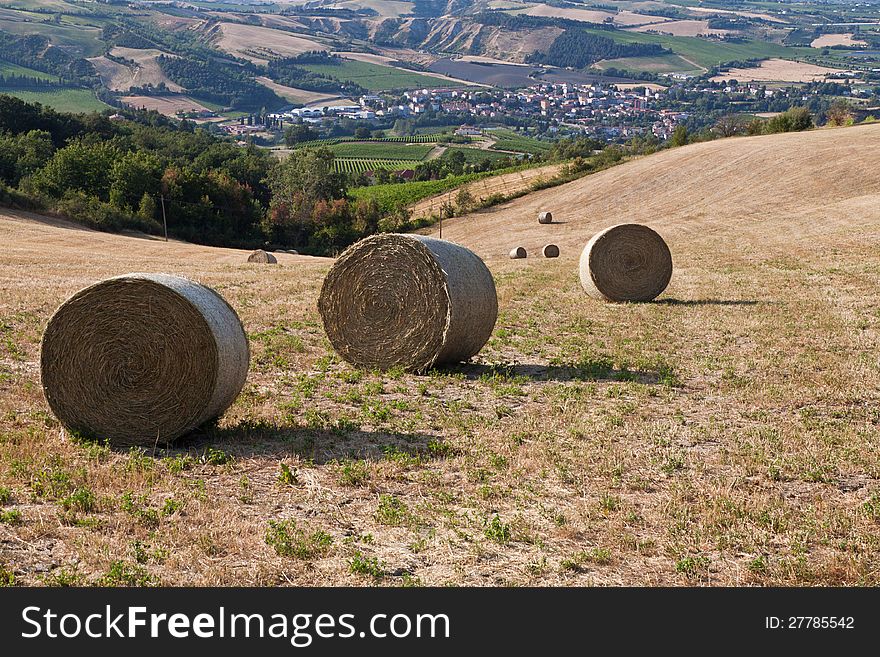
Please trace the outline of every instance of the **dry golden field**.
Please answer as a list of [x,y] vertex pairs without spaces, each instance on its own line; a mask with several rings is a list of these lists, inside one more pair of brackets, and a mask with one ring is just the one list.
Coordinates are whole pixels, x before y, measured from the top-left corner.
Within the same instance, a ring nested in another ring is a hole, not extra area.
[[712,78],[712,81],[723,81],[733,79],[743,82],[806,82],[823,81],[829,76],[841,73],[840,69],[835,69],[803,62],[779,59],[768,59],[762,61],[759,66],[748,68],[732,68],[725,72]]
[[[880,125],[711,142],[662,152],[444,224],[444,235],[482,254],[496,278],[501,310],[493,337],[474,364],[422,374],[357,372],[333,357],[316,311],[317,291],[331,261],[281,254],[278,267],[245,264],[246,253],[91,232],[66,223],[6,211],[0,222],[0,562],[19,584],[308,585],[831,585],[880,583],[880,361]],[[252,367],[244,392],[218,425],[157,452],[122,451],[66,437],[49,414],[38,383],[39,338],[50,314],[70,293],[98,279],[131,271],[160,271],[188,275],[215,287],[238,309],[252,341]],[[614,305],[592,300],[581,291],[576,273],[578,253],[594,231],[624,221],[647,222],[669,241],[676,267],[670,286],[655,303]],[[559,244],[563,256],[553,261],[533,256],[547,242]],[[509,261],[504,255],[515,244],[529,249],[528,260]],[[559,224],[539,226],[534,218],[541,209],[551,209]]]

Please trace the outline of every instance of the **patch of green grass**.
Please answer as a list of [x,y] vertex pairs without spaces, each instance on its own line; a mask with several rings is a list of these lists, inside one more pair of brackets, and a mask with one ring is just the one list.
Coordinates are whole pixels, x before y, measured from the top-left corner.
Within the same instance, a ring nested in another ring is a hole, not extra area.
[[346,461],[340,467],[338,473],[338,479],[340,484],[347,486],[360,486],[366,483],[370,479],[371,473],[369,465],[366,461]]
[[94,493],[88,488],[83,487],[76,489],[69,495],[60,501],[61,506],[68,511],[79,511],[85,513],[93,512],[97,506],[97,499]]
[[689,556],[677,560],[675,564],[675,571],[679,573],[683,574],[689,578],[693,578],[697,576],[708,568],[710,561],[706,556]]
[[375,557],[368,557],[357,551],[349,562],[349,571],[354,574],[369,576],[379,579],[385,576],[384,564]]
[[0,486],[0,504],[7,504],[12,498],[12,490],[4,486]]
[[290,486],[297,485],[299,482],[296,469],[291,469],[291,467],[284,463],[280,463],[280,472],[277,478],[280,484]]
[[219,448],[208,447],[203,456],[202,460],[205,464],[218,466],[230,464],[234,462],[234,456]]
[[97,99],[91,90],[81,89],[59,89],[50,91],[4,90],[2,94],[13,96],[30,103],[40,103],[45,106],[50,107],[60,112],[80,113],[99,112],[111,107]]
[[622,58],[600,61],[595,68],[604,69],[611,67],[621,70],[636,72],[649,72],[658,74],[679,72],[696,74],[702,71],[676,54],[666,54],[664,55]]
[[400,526],[408,523],[411,517],[410,512],[405,502],[392,495],[384,494],[379,497],[379,503],[375,515],[376,521],[384,525],[395,526]]
[[484,531],[484,535],[491,540],[503,544],[509,543],[511,539],[511,529],[509,524],[503,522],[499,516],[496,514],[485,522]]
[[333,541],[332,537],[326,532],[319,530],[309,533],[297,527],[296,522],[292,519],[278,521],[269,521],[265,537],[265,542],[274,549],[279,556],[287,556],[305,560],[313,559],[326,554],[332,545]]
[[17,510],[4,511],[0,511],[0,524],[15,525],[20,525],[23,521],[23,517],[21,511],[16,509]]
[[4,565],[0,564],[0,587],[9,587],[14,586],[15,582],[15,578],[14,573],[10,570]]
[[128,564],[120,560],[112,562],[106,574],[101,577],[96,583],[101,586],[118,587],[146,587],[158,585],[157,579],[141,566]]

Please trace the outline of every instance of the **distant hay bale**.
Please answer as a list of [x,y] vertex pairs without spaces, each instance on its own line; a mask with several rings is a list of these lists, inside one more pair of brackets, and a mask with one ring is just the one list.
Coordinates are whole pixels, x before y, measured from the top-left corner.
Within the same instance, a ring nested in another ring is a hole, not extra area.
[[497,295],[492,275],[481,259],[468,249],[453,243],[419,235],[381,234],[363,239],[345,251],[331,268],[322,286],[318,306],[329,340],[343,359],[358,367],[384,369],[400,367],[410,371],[423,371],[434,365],[467,360],[479,352],[491,335],[497,316]]
[[286,251],[288,254],[295,255],[299,255],[299,253],[297,250],[289,249]]
[[673,265],[670,251],[661,236],[647,226],[636,224],[620,224],[601,231],[592,238],[583,251],[580,260],[580,280],[585,291],[593,297],[615,302],[632,301],[649,301],[657,297],[667,286],[671,277]]
[[518,246],[520,247],[516,247],[509,252],[510,259],[522,259],[527,258],[527,252],[524,247]]
[[236,398],[245,383],[249,360],[249,344],[243,327],[233,308],[214,290],[178,276],[135,273],[103,280],[74,294],[57,309],[44,332],[41,347],[41,383],[51,410],[67,429],[108,441],[117,446],[151,446],[168,443],[222,414]]
[[548,258],[554,258],[559,257],[560,253],[559,246],[552,244],[548,244],[543,247],[542,252],[543,257]]
[[551,212],[547,211],[539,212],[538,219],[539,224],[548,224],[552,223],[553,218]]
[[248,259],[249,264],[250,263],[277,264],[277,258],[272,254],[260,249],[258,249],[251,253]]

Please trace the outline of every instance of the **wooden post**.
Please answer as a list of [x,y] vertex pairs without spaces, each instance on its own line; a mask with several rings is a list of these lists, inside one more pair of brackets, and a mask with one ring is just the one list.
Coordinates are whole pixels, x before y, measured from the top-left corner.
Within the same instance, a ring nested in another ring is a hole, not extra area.
[[162,210],[164,231],[164,238],[167,243],[168,240],[167,221],[164,200],[164,195],[160,195],[160,198]]

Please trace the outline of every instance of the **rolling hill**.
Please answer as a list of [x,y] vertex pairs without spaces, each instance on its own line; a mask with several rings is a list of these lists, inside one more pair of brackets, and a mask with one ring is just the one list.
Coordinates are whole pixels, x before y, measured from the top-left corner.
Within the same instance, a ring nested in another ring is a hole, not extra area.
[[[880,415],[880,208],[880,125],[708,142],[662,152],[444,224],[444,235],[481,253],[496,279],[500,312],[493,337],[473,364],[423,374],[355,372],[331,354],[315,304],[329,260],[281,255],[278,266],[247,265],[244,252],[87,231],[70,223],[4,210],[0,219],[0,434],[0,484],[6,491],[2,532],[19,540],[0,541],[0,566],[22,584],[401,585],[876,585],[880,510]],[[252,342],[252,366],[244,392],[221,422],[169,449],[148,453],[119,451],[64,436],[39,393],[39,339],[49,315],[70,293],[98,278],[130,271],[166,271],[191,276],[217,288],[239,312]],[[576,277],[579,251],[596,230],[625,221],[647,222],[667,238],[676,266],[670,286],[654,304],[606,304],[585,296]],[[563,249],[555,261],[533,257],[549,241]],[[512,261],[505,255],[514,244],[528,247],[529,259]],[[536,213],[551,208],[558,224],[538,226]],[[279,550],[283,539],[303,549]]]

